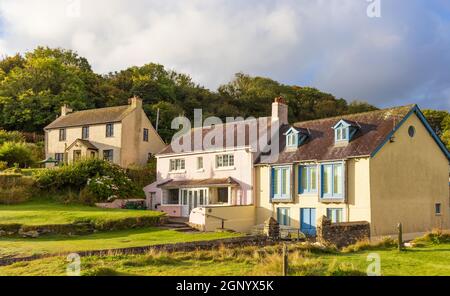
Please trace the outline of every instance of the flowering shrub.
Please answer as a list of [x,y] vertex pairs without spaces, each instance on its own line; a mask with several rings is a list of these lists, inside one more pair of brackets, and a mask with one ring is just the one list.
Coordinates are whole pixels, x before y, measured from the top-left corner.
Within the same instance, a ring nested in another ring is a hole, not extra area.
[[35,173],[36,185],[43,190],[53,192],[60,192],[71,191],[80,192],[80,201],[89,202],[89,203],[112,200],[116,198],[134,198],[143,196],[143,192],[132,180],[128,178],[126,172],[118,166],[102,160],[95,159],[84,161],[54,169],[45,170]]

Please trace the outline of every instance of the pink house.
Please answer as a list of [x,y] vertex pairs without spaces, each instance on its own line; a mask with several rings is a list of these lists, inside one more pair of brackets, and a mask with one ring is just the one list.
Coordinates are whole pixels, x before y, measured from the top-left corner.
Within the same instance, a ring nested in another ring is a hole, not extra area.
[[[249,223],[254,225],[254,196],[253,192],[254,184],[254,163],[261,154],[249,143],[254,139],[249,136],[249,132],[252,127],[246,125],[242,129],[236,128],[240,123],[235,123],[232,130],[236,139],[243,134],[244,140],[240,144],[226,145],[222,148],[217,149],[192,149],[188,152],[176,153],[171,145],[156,155],[157,161],[157,181],[144,188],[146,194],[149,207],[166,212],[169,216],[178,217],[190,217],[191,224],[204,225],[207,218],[220,211],[220,217],[216,217],[217,223],[223,223],[226,219],[227,223]],[[281,99],[273,103],[272,117],[263,118],[264,126],[269,128],[276,122],[287,123],[287,107]],[[200,129],[200,138],[204,139],[215,126]],[[257,129],[261,130],[261,121],[257,121]],[[195,138],[193,129],[190,133],[191,139]],[[224,130],[231,124],[223,124]],[[239,212],[236,207],[241,207]]]

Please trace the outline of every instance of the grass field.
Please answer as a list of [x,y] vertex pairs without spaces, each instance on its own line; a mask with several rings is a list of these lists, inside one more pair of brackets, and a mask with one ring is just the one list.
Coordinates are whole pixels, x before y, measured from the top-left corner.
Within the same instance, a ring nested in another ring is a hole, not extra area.
[[0,258],[9,256],[16,257],[21,257],[40,254],[55,254],[91,250],[99,250],[146,246],[160,244],[209,240],[234,237],[241,235],[234,233],[184,233],[157,228],[143,228],[121,231],[101,232],[93,234],[72,237],[52,235],[39,237],[34,239],[26,238],[16,238],[6,237],[0,238]]
[[[81,266],[82,274],[87,275],[218,275],[281,275],[281,257],[279,253],[279,247],[269,247],[263,248],[247,247],[239,249],[223,249],[212,251],[200,251],[185,253],[175,253],[151,252],[146,255],[121,255],[102,257],[90,257],[82,258]],[[397,276],[416,275],[450,275],[450,243],[436,245],[428,244],[422,247],[414,248],[400,253],[395,248],[364,251],[349,254],[337,253],[325,253],[312,249],[305,248],[292,251],[289,257],[290,275],[365,275],[369,264],[367,260],[368,255],[374,253],[379,254],[381,261],[381,274],[385,276],[393,275]],[[0,267],[0,275],[65,275],[67,264],[65,257],[56,257],[28,262],[21,262],[10,266]]]
[[101,223],[107,221],[115,220],[132,217],[162,216],[161,212],[147,211],[126,210],[118,209],[103,209],[79,205],[66,205],[57,203],[40,201],[36,201],[23,204],[15,205],[0,205],[0,224],[42,225],[63,224],[67,224],[85,222]]

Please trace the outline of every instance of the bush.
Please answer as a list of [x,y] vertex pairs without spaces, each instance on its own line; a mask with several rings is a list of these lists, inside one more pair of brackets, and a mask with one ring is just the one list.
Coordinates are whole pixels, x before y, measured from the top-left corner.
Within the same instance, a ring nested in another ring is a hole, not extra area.
[[362,251],[366,250],[383,249],[388,249],[393,248],[397,246],[397,241],[389,237],[385,237],[380,241],[376,243],[370,243],[370,241],[365,241],[367,240],[357,242],[354,244],[343,248],[342,251],[344,253],[350,253]]
[[2,145],[6,142],[25,142],[25,138],[22,133],[21,133],[17,131],[10,131],[0,130],[0,145]]
[[27,201],[31,197],[33,190],[34,182],[32,178],[26,177],[19,174],[0,174],[0,204],[14,204],[21,203]]
[[123,169],[118,166],[102,160],[96,159],[90,159],[54,169],[50,169],[36,172],[34,176],[38,187],[42,190],[50,192],[64,192],[71,191],[79,193],[79,198],[89,204],[106,201],[116,198],[134,198],[143,196],[143,191],[130,180]]
[[8,163],[5,161],[0,161],[0,171],[3,171],[7,169],[8,167]]
[[450,232],[448,231],[444,231],[440,229],[434,229],[434,230],[430,232],[419,238],[416,238],[413,242],[417,244],[418,243],[426,243],[437,244],[446,243],[450,242]]
[[0,161],[6,162],[9,167],[15,166],[15,164],[23,168],[28,167],[34,164],[34,161],[32,157],[32,152],[29,146],[25,143],[7,142],[0,146]]

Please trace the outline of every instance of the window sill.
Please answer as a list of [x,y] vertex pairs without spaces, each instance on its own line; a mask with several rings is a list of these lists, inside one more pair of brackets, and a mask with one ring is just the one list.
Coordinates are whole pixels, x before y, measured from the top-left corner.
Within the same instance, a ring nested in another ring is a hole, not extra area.
[[342,197],[337,198],[339,197],[334,198],[328,197],[322,197],[324,198],[320,198],[320,202],[325,203],[344,203],[346,198]]
[[303,192],[305,193],[300,193],[296,194],[299,195],[297,196],[301,198],[304,197],[316,197],[318,196],[318,192]]
[[186,170],[181,170],[179,171],[172,171],[168,173],[170,174],[185,174],[186,172]]
[[201,173],[205,172],[205,169],[197,169],[196,171],[197,173]]
[[227,167],[215,168],[215,171],[230,171],[235,170],[237,169],[233,166],[234,167]]
[[294,201],[293,199],[289,198],[281,199],[283,198],[273,198],[272,200],[271,198],[271,203],[293,203]]

